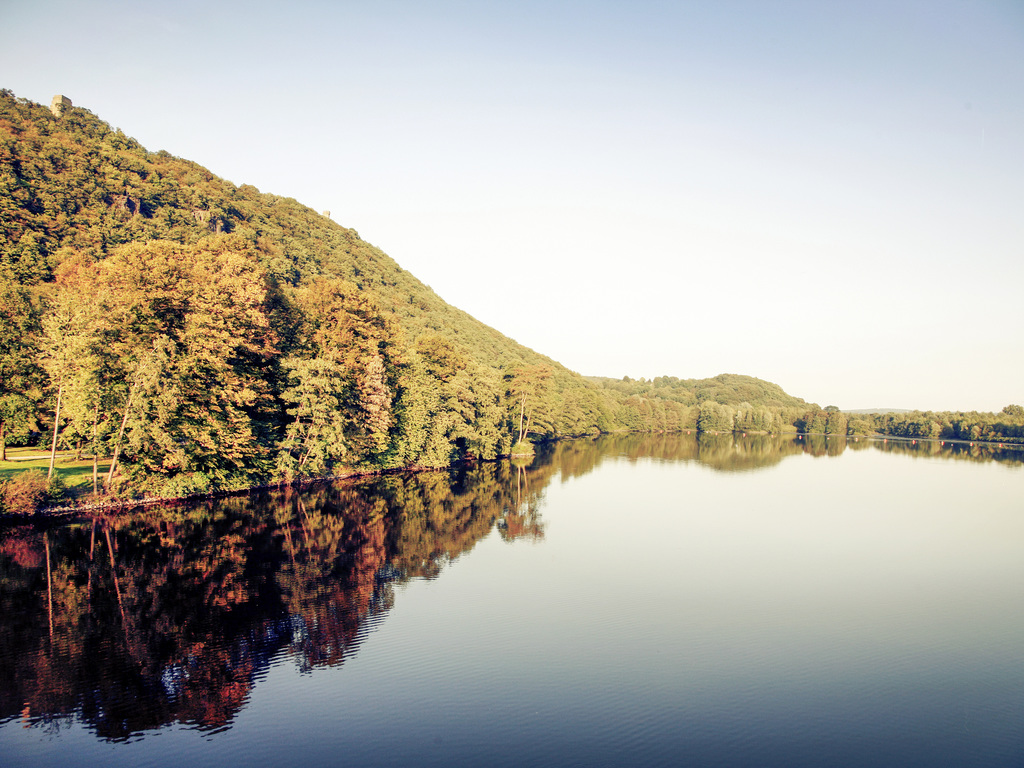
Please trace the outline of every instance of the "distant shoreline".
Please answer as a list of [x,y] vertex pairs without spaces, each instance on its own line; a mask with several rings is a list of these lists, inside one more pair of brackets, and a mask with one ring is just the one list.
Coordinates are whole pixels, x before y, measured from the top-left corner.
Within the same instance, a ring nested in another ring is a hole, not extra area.
[[[74,504],[41,508],[32,515],[0,515],[0,524],[15,521],[68,518],[87,512],[113,512],[150,507],[168,507],[183,506],[218,499],[242,496],[265,491],[292,489],[300,490],[316,485],[360,478],[405,473],[415,473],[450,470],[456,467],[522,457],[513,455],[505,455],[492,459],[467,458],[442,467],[425,467],[413,465],[394,468],[346,472],[338,474],[259,484],[250,487],[216,491],[179,497],[154,497],[138,499],[114,499],[93,503]],[[852,441],[864,440],[879,443],[896,442],[909,444],[934,443],[945,445],[980,446],[1005,450],[1024,451],[1024,444],[1014,443],[934,438],[911,438],[881,435],[833,435],[811,432],[784,432],[775,434],[781,438],[787,436],[798,439],[811,436]],[[48,459],[49,453],[36,456],[8,457],[9,461]],[[773,433],[716,432],[715,435],[769,435]],[[568,441],[587,438],[561,438]],[[672,434],[685,434],[681,431]]]

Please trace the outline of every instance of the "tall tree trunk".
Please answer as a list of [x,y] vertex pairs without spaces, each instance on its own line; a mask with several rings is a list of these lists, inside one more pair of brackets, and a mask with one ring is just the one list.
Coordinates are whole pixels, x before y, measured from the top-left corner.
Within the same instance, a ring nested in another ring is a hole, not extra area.
[[59,386],[54,426],[48,475],[48,480],[52,475],[54,470],[55,456],[57,444],[59,425],[60,414],[62,401],[63,385]]
[[6,425],[4,421],[0,419],[0,461],[7,461],[6,452],[6,433],[5,435]]
[[98,455],[97,451],[98,413],[98,401],[94,408],[94,418],[92,442],[93,466],[93,493],[95,497],[98,493]]
[[319,430],[319,426],[313,427],[307,435],[306,444],[305,446],[307,449],[302,457],[298,466],[300,470],[309,458],[313,449],[315,446],[314,440],[317,435]]
[[136,388],[136,384],[133,384],[126,403],[125,410],[119,430],[108,474],[105,483],[105,487],[109,489],[116,467],[120,451],[122,441]]

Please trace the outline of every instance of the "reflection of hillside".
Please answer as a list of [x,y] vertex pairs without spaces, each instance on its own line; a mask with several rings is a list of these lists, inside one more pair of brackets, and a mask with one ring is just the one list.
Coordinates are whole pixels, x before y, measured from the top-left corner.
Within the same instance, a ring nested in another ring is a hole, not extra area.
[[387,476],[299,492],[289,491],[37,530],[24,525],[0,533],[0,606],[5,618],[0,627],[0,723],[19,716],[35,724],[58,724],[62,719],[80,718],[105,739],[120,739],[176,721],[207,729],[228,726],[248,698],[255,679],[276,658],[292,658],[301,670],[340,664],[357,649],[374,621],[394,605],[393,582],[436,575],[445,564],[471,548],[500,521],[504,539],[542,534],[536,502],[553,469],[549,466],[520,472],[504,462],[445,472]]
[[1021,466],[1024,462],[1024,447],[1007,444],[934,440],[906,440],[889,438],[871,440],[871,445],[876,449],[887,453],[911,455],[917,457],[931,457],[964,461],[983,462],[995,461],[1008,466]]
[[563,480],[589,473],[606,458],[699,463],[719,471],[745,471],[771,466],[794,454],[835,455],[848,447],[979,461],[996,459],[1020,466],[1022,453],[981,445],[864,441],[809,436],[614,435],[541,446],[531,463],[481,463],[447,471],[378,476],[299,492],[291,490],[46,528],[19,526],[0,530],[0,723],[22,717],[29,724],[52,725],[80,719],[104,739],[121,739],[177,721],[205,729],[228,727],[247,700],[255,682],[274,660],[289,659],[301,670],[345,663],[395,603],[394,583],[433,577],[495,529],[504,541],[543,539],[542,507],[545,488],[557,475]]
[[773,435],[752,435],[745,438],[734,435],[714,435],[701,433],[698,437],[699,451],[698,461],[718,471],[731,472],[740,472],[766,468],[778,464],[783,458],[802,452],[803,448],[791,438]]
[[840,456],[848,446],[848,438],[844,436],[826,435],[816,434],[806,434],[798,436],[797,442],[802,444],[805,452],[817,457],[826,456]]
[[692,434],[644,433],[629,433],[558,443],[543,456],[557,466],[563,478],[576,476],[592,471],[603,459],[619,456],[629,460],[650,459],[667,462],[697,462],[719,471],[728,472],[747,471],[774,466],[787,456],[820,450],[823,455],[842,448],[846,441],[829,447],[822,436],[820,447],[816,442],[809,447],[792,435],[752,435],[697,433]]
[[550,473],[558,472],[562,480],[585,475],[592,471],[606,458],[615,451],[620,436],[604,436],[596,438],[584,438],[545,444],[539,447],[538,454],[534,464],[550,468]]

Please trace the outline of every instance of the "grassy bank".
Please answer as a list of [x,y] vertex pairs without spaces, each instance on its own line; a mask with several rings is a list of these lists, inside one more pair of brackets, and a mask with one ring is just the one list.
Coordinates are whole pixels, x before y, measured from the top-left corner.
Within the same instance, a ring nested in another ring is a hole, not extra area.
[[[93,461],[90,455],[76,461],[74,451],[57,452],[54,470],[60,477],[68,490],[68,495],[73,497],[92,491]],[[50,455],[44,448],[7,448],[7,461],[0,461],[0,481],[8,480],[18,473],[35,469],[46,473],[49,467]],[[98,469],[101,483],[105,473],[109,468],[109,459],[100,458]]]

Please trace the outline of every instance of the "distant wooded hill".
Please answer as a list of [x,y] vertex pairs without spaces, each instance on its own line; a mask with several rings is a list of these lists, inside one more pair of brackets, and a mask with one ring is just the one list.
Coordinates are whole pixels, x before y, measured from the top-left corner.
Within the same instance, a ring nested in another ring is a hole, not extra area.
[[869,408],[865,409],[843,409],[843,412],[852,415],[871,415],[893,413],[891,414],[909,413],[910,409],[882,408]]
[[520,438],[536,440],[617,431],[782,429],[818,409],[764,381],[730,374],[706,380],[656,379],[652,382],[584,378],[449,305],[375,246],[297,201],[222,180],[195,163],[146,148],[83,108],[69,107],[60,113],[0,90],[0,445],[34,443],[77,448],[113,461],[103,485],[120,493],[180,495],[353,470],[410,466],[443,466],[464,457],[490,458],[507,453]]

